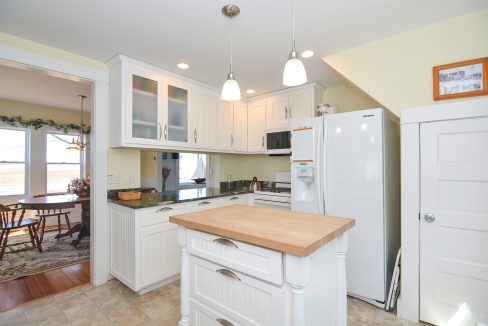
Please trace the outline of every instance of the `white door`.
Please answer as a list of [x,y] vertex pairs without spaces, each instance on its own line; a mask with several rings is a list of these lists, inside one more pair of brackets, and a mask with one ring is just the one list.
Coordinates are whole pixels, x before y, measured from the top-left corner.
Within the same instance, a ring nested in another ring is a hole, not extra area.
[[265,140],[266,106],[266,101],[255,101],[248,104],[248,146],[247,150],[250,152],[264,152],[265,148]]
[[218,116],[218,121],[219,143],[219,148],[222,150],[233,151],[233,139],[234,121],[234,117],[232,104],[233,103],[221,100],[219,101]]
[[266,107],[267,107],[266,127],[269,128],[285,127],[289,126],[288,105],[288,94],[276,96],[268,99]]
[[288,119],[300,119],[309,118],[313,117],[314,103],[314,96],[313,89],[302,90],[293,92],[289,94],[288,115]]
[[243,102],[234,102],[234,124],[233,143],[233,147],[234,151],[243,152],[247,152],[247,128],[248,124],[247,117],[247,104]]
[[446,325],[450,320],[459,319],[454,325],[482,325],[477,322],[488,324],[488,118],[477,118],[427,123],[421,124],[421,204],[420,227],[420,319],[436,325]]
[[382,132],[382,110],[365,110],[331,115],[324,118],[327,137],[326,143],[325,188],[326,201],[325,205],[327,214],[334,216],[342,216],[351,217],[356,220],[356,226],[349,231],[348,237],[349,247],[346,257],[347,292],[380,301],[385,301],[386,284],[385,257],[385,236],[384,197],[383,188],[384,180]]
[[195,97],[195,105],[192,111],[192,116],[193,120],[192,125],[192,137],[191,142],[194,147],[213,149],[217,147],[218,128],[217,127],[218,122],[216,118],[218,115],[218,94],[209,90],[201,89],[196,89],[194,93]]

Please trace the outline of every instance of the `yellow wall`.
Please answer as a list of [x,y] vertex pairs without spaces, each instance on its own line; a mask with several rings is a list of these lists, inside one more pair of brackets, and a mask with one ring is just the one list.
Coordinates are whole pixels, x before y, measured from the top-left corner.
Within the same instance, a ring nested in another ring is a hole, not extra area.
[[382,105],[361,90],[355,86],[350,84],[347,84],[334,87],[326,88],[323,98],[324,102],[332,106],[337,106],[340,112],[345,112],[358,110],[362,109],[366,109],[382,107]]
[[104,70],[108,70],[107,66],[102,62],[85,57],[79,55],[46,45],[21,38],[8,34],[0,32],[0,42],[7,45],[47,56],[77,64],[97,69]]
[[261,181],[275,181],[275,172],[280,171],[290,171],[289,156],[248,155],[236,154],[216,154],[211,156],[211,163],[214,173],[213,177],[214,185],[217,186],[219,182],[227,180],[228,175],[232,175],[232,180],[249,180],[256,176]]
[[[109,148],[108,153],[108,175],[116,175],[119,179],[119,183],[113,184],[108,184],[108,189],[139,188],[141,183],[141,159],[140,150],[135,149]],[[132,174],[133,182],[128,182],[129,174]]]
[[155,157],[157,153],[158,152],[142,150],[144,151],[140,151],[141,159],[141,178],[155,178],[155,172],[156,164]]
[[488,10],[482,10],[476,12],[440,22],[370,43],[322,58],[324,61],[373,98],[398,115],[401,109],[433,104],[432,67],[439,65],[471,59],[488,56]]
[[[71,123],[80,124],[80,112],[78,111],[61,109],[20,102],[10,100],[0,99],[0,114],[8,116],[21,116],[25,119],[32,119],[36,118],[47,119],[51,119],[57,123]],[[85,121],[90,121],[90,113],[84,112]]]

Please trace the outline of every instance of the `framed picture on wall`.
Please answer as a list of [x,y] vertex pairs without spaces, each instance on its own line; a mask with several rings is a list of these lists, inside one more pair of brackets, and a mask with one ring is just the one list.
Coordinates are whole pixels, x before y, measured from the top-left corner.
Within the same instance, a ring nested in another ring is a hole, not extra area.
[[484,95],[488,95],[488,57],[481,58],[437,66],[433,67],[434,100],[440,100]]

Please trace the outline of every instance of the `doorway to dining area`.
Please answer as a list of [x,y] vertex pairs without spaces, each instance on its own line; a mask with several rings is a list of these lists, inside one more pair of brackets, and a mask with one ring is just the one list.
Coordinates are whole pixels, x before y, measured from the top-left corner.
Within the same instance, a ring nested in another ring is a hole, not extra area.
[[90,159],[91,147],[89,142],[90,120],[91,86],[89,82],[58,77],[40,70],[0,62],[0,82],[3,86],[0,90],[0,269],[0,292],[8,294],[0,296],[0,312],[21,303],[90,282],[90,241],[89,237],[90,213]]

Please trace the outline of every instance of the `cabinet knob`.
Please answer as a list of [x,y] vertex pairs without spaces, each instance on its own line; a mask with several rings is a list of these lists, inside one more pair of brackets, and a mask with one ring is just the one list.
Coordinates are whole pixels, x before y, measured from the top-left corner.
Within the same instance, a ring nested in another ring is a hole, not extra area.
[[164,137],[166,141],[167,139],[167,124],[165,124],[164,131]]
[[212,204],[211,203],[210,201],[205,201],[201,202],[197,205],[199,206],[208,204]]
[[158,140],[161,140],[162,134],[162,130],[161,123],[158,123],[159,129],[159,135]]
[[262,148],[264,148],[264,136],[262,136]]
[[231,145],[229,146],[233,147],[234,141],[233,134],[231,134]]
[[197,142],[197,131],[198,130],[194,129],[194,140],[196,144]]
[[288,112],[289,118],[290,119],[292,119],[292,107],[290,104]]
[[285,107],[285,120],[289,119],[288,118],[288,109],[286,105]]
[[164,207],[159,209],[155,212],[162,212],[174,209],[171,207]]
[[435,221],[435,217],[434,214],[430,213],[426,213],[424,216],[425,221],[429,222],[430,223],[434,222]]
[[240,198],[238,196],[234,196],[228,199],[230,200],[228,201],[237,200]]

